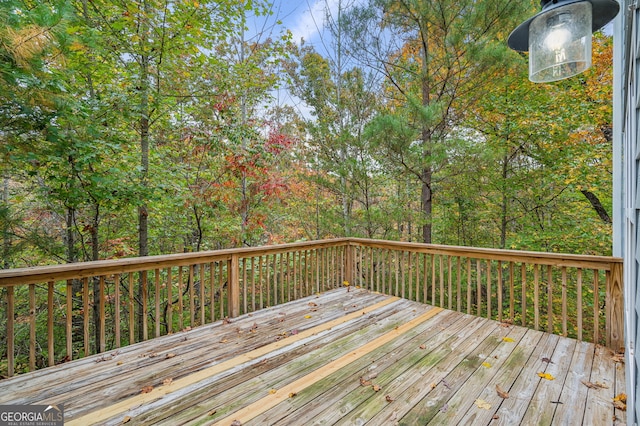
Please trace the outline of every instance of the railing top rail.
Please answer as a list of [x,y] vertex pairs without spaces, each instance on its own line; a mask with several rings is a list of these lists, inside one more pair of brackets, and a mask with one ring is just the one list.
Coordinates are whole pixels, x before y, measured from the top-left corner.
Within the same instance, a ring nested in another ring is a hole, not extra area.
[[622,263],[622,259],[617,257],[552,253],[441,245],[355,238],[337,238],[325,240],[291,243],[271,246],[249,247],[209,251],[107,260],[5,270],[0,270],[0,287],[25,284],[30,284],[130,272],[134,271],[158,269],[170,266],[182,266],[230,259],[234,255],[245,257],[254,257],[276,253],[283,253],[299,250],[308,250],[349,245],[357,245],[376,248],[419,252],[495,260],[509,261],[591,269],[610,270],[611,264]]
[[458,256],[473,258],[543,264],[546,265],[571,267],[589,269],[610,270],[610,265],[623,262],[623,258],[608,256],[584,255],[557,253],[524,251],[458,246],[453,246],[430,244],[354,238],[349,238],[350,244],[385,249],[401,250]]
[[234,255],[239,255],[243,257],[254,257],[276,253],[284,253],[297,250],[310,250],[329,247],[348,245],[350,239],[344,238],[326,240],[292,243],[269,246],[249,247],[186,253],[96,261],[12,269],[0,270],[0,287],[7,286],[41,283],[51,281],[56,281],[122,273],[144,270],[150,270],[173,266],[182,266],[230,259]]

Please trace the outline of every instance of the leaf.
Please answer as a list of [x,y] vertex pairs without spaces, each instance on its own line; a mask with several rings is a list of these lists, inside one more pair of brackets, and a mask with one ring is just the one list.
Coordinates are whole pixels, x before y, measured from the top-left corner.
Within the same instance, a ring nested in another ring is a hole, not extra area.
[[392,402],[394,401],[391,397],[390,395],[386,395],[385,398],[386,401],[388,402]]
[[165,359],[169,359],[174,357],[177,355],[174,353],[167,353],[165,357]]
[[382,388],[378,385],[374,385],[376,384],[372,385],[373,390],[376,392],[380,391]]
[[371,385],[371,381],[368,380],[363,377],[360,377],[360,385],[363,386],[367,386]]
[[448,411],[448,407],[449,408],[447,403],[445,403],[439,410],[439,411],[444,413]]
[[291,398],[295,398],[293,397],[297,396],[297,393],[296,392],[292,392],[290,393],[289,393],[288,397]]
[[476,399],[475,402],[474,402],[477,407],[481,409],[489,410],[491,409],[491,405],[487,402],[481,399]]
[[209,416],[212,416],[216,414],[217,413],[217,409],[215,409],[210,411],[206,414]]
[[313,317],[310,315],[305,315],[304,319],[305,317],[305,319],[309,319]]
[[173,381],[173,379],[172,378],[168,378],[163,381],[163,385],[167,386],[171,384]]
[[488,362],[484,362],[483,361],[482,366],[486,368],[490,368],[492,365]]
[[230,425],[231,426],[242,426],[242,422],[238,420],[234,420]]
[[496,391],[498,395],[499,396],[504,399],[510,398],[509,397],[509,393],[505,391],[498,385],[496,385]]
[[625,363],[625,359],[624,354],[616,354],[612,356],[611,360],[615,363]]
[[551,375],[552,374],[541,372],[537,372],[538,376],[544,379],[549,380],[553,380],[556,378]]
[[121,424],[125,424],[131,421],[131,417],[129,416],[125,416],[122,421]]
[[553,363],[550,358],[544,357],[540,360],[543,362],[548,363],[552,363],[553,365]]
[[270,389],[269,392],[269,394],[274,394],[278,391],[275,389]]
[[619,393],[615,398],[614,396],[613,401],[619,401],[625,403],[627,402],[627,397],[626,393]]
[[141,392],[139,393],[143,394],[152,392],[153,388],[153,386],[144,386],[141,390]]
[[512,338],[508,337],[503,337],[502,341],[503,340],[505,342],[514,342],[516,341]]
[[593,389],[608,389],[609,387],[608,385],[598,382],[594,383],[584,380],[580,381],[587,387]]
[[419,348],[423,350],[426,349],[426,345],[424,344],[420,345]]

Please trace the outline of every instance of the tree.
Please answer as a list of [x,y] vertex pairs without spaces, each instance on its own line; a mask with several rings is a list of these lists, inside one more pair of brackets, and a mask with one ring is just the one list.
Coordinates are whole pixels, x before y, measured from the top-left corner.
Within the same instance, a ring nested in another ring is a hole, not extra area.
[[[432,239],[432,216],[434,188],[434,174],[446,156],[445,142],[452,129],[460,123],[467,109],[490,88],[490,78],[501,65],[506,47],[499,41],[503,28],[509,28],[514,16],[520,12],[521,3],[513,1],[489,1],[485,2],[440,0],[435,2],[419,0],[390,1],[386,0],[371,0],[364,6],[353,8],[345,18],[349,49],[387,79],[390,111],[414,130],[414,134],[401,145],[387,146],[388,155],[421,184],[422,240],[428,244]],[[419,140],[420,148],[412,153],[398,151],[399,147],[405,149],[415,140]],[[404,108],[406,112],[398,114]]]

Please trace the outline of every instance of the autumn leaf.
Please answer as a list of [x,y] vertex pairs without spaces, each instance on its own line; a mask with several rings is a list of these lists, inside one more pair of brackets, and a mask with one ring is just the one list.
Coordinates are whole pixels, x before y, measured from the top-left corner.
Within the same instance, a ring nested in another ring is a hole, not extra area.
[[625,403],[627,402],[627,395],[624,393],[619,393],[615,398],[614,396],[613,401],[619,401]]
[[584,380],[580,381],[587,387],[593,389],[605,389],[609,388],[609,386],[605,384],[598,382],[594,383]]
[[212,416],[216,414],[217,413],[217,409],[213,409],[215,410],[212,410],[208,412],[208,416]]
[[553,363],[550,358],[544,357],[540,360],[543,362],[548,363],[554,364]]
[[168,378],[163,381],[163,385],[167,386],[171,384],[173,381],[173,379],[172,378]]
[[349,282],[345,280],[344,282],[343,280],[343,284],[346,288],[347,287],[351,284]]
[[491,405],[487,402],[481,399],[476,399],[474,403],[478,408],[487,410],[491,409]]
[[131,417],[129,416],[125,416],[122,421],[121,424],[125,424],[131,421]]
[[484,362],[483,361],[482,366],[486,368],[490,368],[492,365],[488,362]]
[[611,360],[615,363],[625,363],[625,361],[624,354],[616,354],[612,356]]
[[275,389],[270,389],[269,392],[269,394],[274,394],[278,391]]
[[360,377],[360,382],[361,386],[367,386],[371,385],[371,381],[364,378],[365,377]]
[[430,386],[431,389],[434,389],[437,385],[436,383],[432,383]]
[[297,393],[293,392],[292,392],[290,393],[289,393],[288,397],[291,398],[295,397],[296,395],[297,397]]
[[378,385],[374,385],[376,384],[372,385],[373,390],[376,392],[380,391],[382,388]]
[[149,393],[153,390],[153,386],[146,386],[142,388],[140,393],[142,394]]
[[612,401],[614,408],[622,411],[626,411],[626,405],[627,397],[625,393],[622,393],[614,397]]
[[310,315],[305,315],[304,319],[305,317],[305,319],[309,319],[313,317]]
[[553,380],[555,379],[551,374],[542,372],[537,372],[538,376],[544,379],[549,380]]
[[499,396],[504,399],[510,398],[509,397],[509,393],[505,391],[498,385],[496,385],[496,391],[498,395]]
[[165,357],[165,359],[169,359],[174,357],[177,355],[174,353],[167,353]]
[[426,345],[424,344],[420,345],[419,348],[423,350],[426,349]]
[[311,307],[315,307],[319,306],[317,304],[313,302],[309,302],[308,305],[309,306]]
[[385,398],[386,401],[388,402],[392,402],[394,401],[391,397],[390,395],[386,395]]
[[234,420],[230,425],[231,426],[242,426],[242,422],[238,420]]
[[516,341],[512,338],[508,337],[503,337],[502,341],[503,340],[505,342],[514,342]]

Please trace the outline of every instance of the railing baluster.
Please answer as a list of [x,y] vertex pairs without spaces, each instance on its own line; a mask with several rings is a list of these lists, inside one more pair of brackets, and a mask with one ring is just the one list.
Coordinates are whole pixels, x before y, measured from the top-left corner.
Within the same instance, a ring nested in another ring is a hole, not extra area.
[[486,262],[487,270],[487,278],[486,282],[487,288],[487,317],[488,319],[492,319],[492,286],[491,271],[492,269],[491,264],[491,260],[487,260]]
[[439,302],[440,302],[438,306],[443,307],[444,307],[444,274],[443,259],[443,255],[439,255]]
[[547,315],[548,325],[547,330],[549,333],[553,333],[554,329],[553,299],[553,287],[552,266],[548,264],[547,269],[547,294],[548,292],[547,299]]
[[34,371],[36,367],[36,311],[35,288],[36,288],[35,284],[29,284],[29,333],[30,337],[29,344],[29,370]]
[[526,286],[527,281],[526,274],[526,264],[522,262],[521,267],[521,309],[522,313],[521,324],[522,326],[526,326],[527,322],[527,299],[526,290],[527,284]]
[[498,261],[498,266],[497,289],[497,317],[498,321],[503,322],[503,268],[502,261]]
[[514,272],[514,262],[510,261],[509,264],[509,292],[510,296],[509,303],[509,310],[510,320],[513,325],[515,318],[515,290],[514,285],[515,287]]
[[534,268],[534,329],[539,331],[539,312],[540,308],[539,303],[539,265],[535,263]]
[[15,308],[14,286],[8,286],[7,290],[7,356],[8,376],[12,377],[15,373]]
[[562,288],[562,335],[566,337],[568,335],[567,324],[568,320],[567,315],[567,268],[563,266],[561,270]]
[[468,257],[467,260],[467,314],[471,314],[472,308],[472,281],[471,262],[471,258]]
[[48,365],[52,367],[55,363],[54,344],[54,282],[49,280],[48,284],[47,305],[47,331],[48,353]]
[[482,279],[481,268],[481,263],[480,259],[476,259],[476,292],[477,290],[476,299],[477,316],[482,317],[482,282],[481,277]]
[[106,336],[105,299],[105,278],[102,274],[99,278],[99,302],[98,306],[99,310],[99,352],[101,353],[106,350]]
[[599,333],[599,274],[597,269],[594,269],[593,272],[594,277],[593,282],[593,310],[594,308],[593,317],[593,343],[599,343],[600,336]]
[[160,324],[160,294],[161,290],[160,283],[160,271],[157,267],[154,271],[154,281],[155,293],[154,297],[155,307],[155,322],[154,327],[155,333],[155,337],[159,337],[161,335]]
[[88,278],[86,277],[82,279],[83,291],[83,327],[84,349],[84,356],[90,355],[89,324],[89,291]]
[[462,289],[461,282],[461,265],[462,261],[460,256],[456,256],[457,260],[457,264],[456,285],[456,293],[457,303],[456,305],[458,313],[462,311],[462,297],[461,293]]
[[167,333],[172,335],[173,331],[173,303],[172,299],[173,297],[172,293],[173,285],[172,272],[173,268],[168,266],[167,271],[167,279],[166,283],[167,293],[167,304],[166,309],[167,317],[166,315],[167,329]]
[[191,264],[189,267],[188,283],[189,293],[189,317],[190,321],[189,323],[189,327],[193,327],[195,322],[195,265]]
[[583,339],[583,318],[582,295],[582,268],[578,268],[577,273],[577,285],[576,298],[577,298],[576,302],[577,306],[576,310],[577,314],[577,339],[581,342]]
[[452,260],[451,256],[447,256],[448,272],[448,302],[447,307],[450,311],[452,308]]
[[178,294],[177,292],[178,304],[178,330],[180,331],[184,329],[183,320],[183,293],[182,289],[183,281],[183,270],[182,266],[178,266],[178,279],[177,286]]
[[432,298],[431,304],[436,307],[436,276],[435,255],[433,254],[430,255],[431,261],[431,300]]
[[[73,357],[73,297],[75,296],[73,293],[73,280],[66,280],[66,315],[65,324],[66,328],[65,332],[66,338],[66,359],[70,361]],[[9,288],[13,289],[12,287]]]

